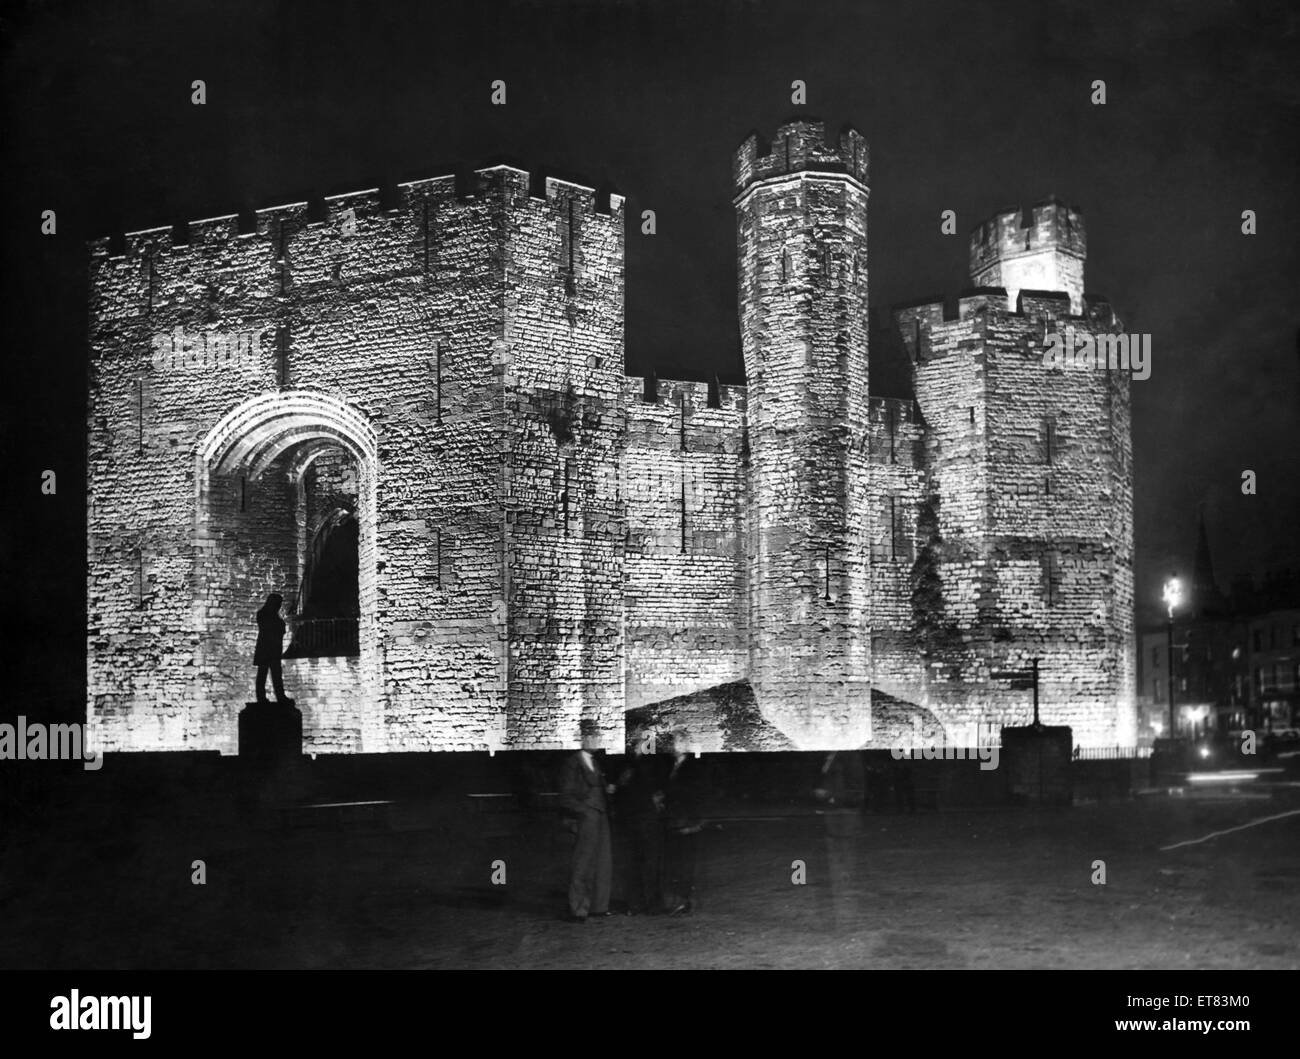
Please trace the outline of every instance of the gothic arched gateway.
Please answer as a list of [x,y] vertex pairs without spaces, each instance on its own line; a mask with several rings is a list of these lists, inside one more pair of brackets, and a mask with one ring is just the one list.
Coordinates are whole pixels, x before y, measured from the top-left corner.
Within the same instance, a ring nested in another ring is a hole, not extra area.
[[213,697],[236,701],[249,696],[253,613],[271,591],[283,594],[288,631],[285,667],[286,687],[303,711],[305,740],[310,747],[313,731],[329,731],[329,744],[367,750],[366,729],[382,725],[381,650],[375,630],[376,572],[375,496],[377,457],[375,432],[363,415],[340,399],[308,389],[267,393],[236,406],[210,430],[198,448],[194,582],[198,668]]

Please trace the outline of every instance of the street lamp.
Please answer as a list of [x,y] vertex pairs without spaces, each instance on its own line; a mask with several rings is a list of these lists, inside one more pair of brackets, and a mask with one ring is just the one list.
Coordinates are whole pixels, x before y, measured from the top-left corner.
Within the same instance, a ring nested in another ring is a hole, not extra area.
[[1182,603],[1182,588],[1180,580],[1174,574],[1163,585],[1162,598],[1167,607],[1168,620],[1167,625],[1167,643],[1168,665],[1170,738],[1176,737],[1176,726],[1174,710],[1173,624],[1174,609]]

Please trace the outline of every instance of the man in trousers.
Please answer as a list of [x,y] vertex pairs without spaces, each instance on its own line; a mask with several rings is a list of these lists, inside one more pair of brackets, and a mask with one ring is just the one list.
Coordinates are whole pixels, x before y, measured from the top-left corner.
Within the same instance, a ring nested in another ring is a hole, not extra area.
[[662,910],[662,877],[664,862],[664,828],[663,815],[665,800],[660,759],[653,751],[653,733],[642,733],[630,746],[630,757],[620,774],[617,813],[620,831],[626,832],[628,856],[627,885],[629,914],[653,914]]
[[690,914],[693,908],[698,854],[698,840],[704,826],[700,814],[705,792],[698,764],[689,757],[691,745],[689,732],[680,728],[672,734],[669,740],[673,761],[664,784],[666,835],[663,897],[665,912],[678,915]]
[[574,849],[568,895],[568,914],[563,918],[572,923],[584,923],[589,916],[608,916],[612,870],[611,843],[608,796],[615,788],[606,781],[603,770],[593,751],[599,747],[599,734],[595,726],[583,722],[581,748],[565,760],[560,785],[560,804],[576,828]]

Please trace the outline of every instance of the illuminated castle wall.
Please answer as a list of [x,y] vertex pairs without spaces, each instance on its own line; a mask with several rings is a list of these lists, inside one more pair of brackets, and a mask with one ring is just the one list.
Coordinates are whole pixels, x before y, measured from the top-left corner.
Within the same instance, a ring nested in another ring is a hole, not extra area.
[[[971,236],[972,278],[1016,286],[964,295],[952,319],[938,303],[897,311],[897,336],[913,365],[914,400],[871,396],[867,298],[868,147],[855,131],[827,145],[819,122],[784,125],[770,147],[748,139],[735,157],[740,319],[747,387],[624,376],[624,200],[502,165],[478,171],[469,188],[446,176],[375,191],[142,232],[91,244],[88,713],[103,749],[235,749],[236,715],[252,691],[253,614],[271,590],[284,594],[294,635],[284,674],[313,752],[527,749],[573,745],[581,719],[595,720],[610,748],[622,748],[626,712],[674,704],[702,749],[744,748],[733,719],[709,721],[719,688],[739,689],[778,743],[812,749],[887,744],[910,717],[945,726],[1024,720],[1026,699],[989,675],[1043,657],[1045,721],[1072,724],[1081,743],[1132,741],[1132,481],[1126,376],[1049,371],[1040,356],[1050,329],[1118,330],[1106,303],[1082,297],[1083,219],[1056,203],[1037,208],[1032,230],[999,216]],[[343,541],[350,550],[354,596],[324,602],[325,567]],[[1054,280],[1065,294],[1033,292],[1033,276]]]

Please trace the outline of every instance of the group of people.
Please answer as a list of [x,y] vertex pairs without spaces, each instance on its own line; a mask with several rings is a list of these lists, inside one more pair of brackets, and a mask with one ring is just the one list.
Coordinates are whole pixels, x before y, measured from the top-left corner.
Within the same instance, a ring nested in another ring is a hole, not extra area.
[[701,794],[698,762],[689,756],[684,731],[671,735],[667,754],[651,753],[647,742],[636,743],[614,782],[605,775],[594,729],[583,727],[582,748],[565,760],[560,786],[560,805],[575,839],[568,892],[567,922],[582,923],[590,917],[611,916],[610,901],[613,878],[613,836],[615,827],[628,854],[625,869],[628,914],[690,914],[694,895],[698,836],[704,828],[699,815]]
[[[621,844],[627,851],[628,914],[688,914],[692,909],[697,855],[696,842],[704,823],[699,819],[700,775],[688,752],[686,732],[678,731],[666,738],[668,754],[652,753],[644,741],[633,747],[615,782],[610,782],[602,766],[597,729],[583,724],[582,748],[566,760],[560,785],[560,806],[575,840],[568,893],[568,922],[585,922],[589,916],[610,916],[613,862],[611,818],[617,816]],[[287,627],[280,613],[283,597],[273,592],[257,613],[258,635],[254,655],[257,702],[266,703],[266,677],[271,677],[277,703],[291,704],[282,683],[283,638]]]

